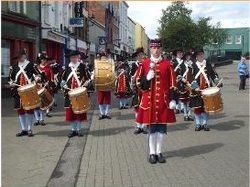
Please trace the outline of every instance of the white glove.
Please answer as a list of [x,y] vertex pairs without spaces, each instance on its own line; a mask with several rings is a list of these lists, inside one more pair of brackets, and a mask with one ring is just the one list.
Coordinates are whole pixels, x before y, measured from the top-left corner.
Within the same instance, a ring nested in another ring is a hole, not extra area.
[[155,72],[151,69],[150,69],[146,77],[147,80],[149,81],[154,78],[155,74]]
[[35,82],[38,82],[42,79],[38,76],[35,77]]
[[63,85],[64,90],[65,89],[68,89],[68,87],[66,83],[65,85]]
[[9,84],[10,87],[12,88],[16,86],[13,81],[10,81]]
[[94,72],[92,72],[91,75],[90,79],[93,80],[94,80]]
[[173,110],[176,109],[176,101],[175,100],[171,100],[169,104],[169,108]]

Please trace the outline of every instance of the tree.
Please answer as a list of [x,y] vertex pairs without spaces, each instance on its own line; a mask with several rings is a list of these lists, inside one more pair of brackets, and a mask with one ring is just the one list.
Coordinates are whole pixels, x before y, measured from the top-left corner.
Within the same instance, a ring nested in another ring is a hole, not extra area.
[[205,18],[203,17],[199,18],[197,22],[191,19],[192,10],[186,8],[184,2],[178,2],[173,2],[171,6],[162,11],[162,16],[159,21],[160,27],[157,29],[158,35],[163,41],[163,46],[165,50],[172,51],[180,47],[187,51],[192,48],[201,48],[205,45],[209,45],[214,43],[215,40],[218,46],[222,44],[225,40],[227,36],[226,31],[222,29],[218,29],[220,26],[219,22],[214,26],[210,24],[211,18],[209,17]]

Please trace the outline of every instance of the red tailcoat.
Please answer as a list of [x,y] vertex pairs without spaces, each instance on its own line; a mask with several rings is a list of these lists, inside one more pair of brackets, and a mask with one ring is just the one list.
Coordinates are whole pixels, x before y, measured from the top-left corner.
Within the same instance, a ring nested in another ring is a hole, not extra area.
[[[149,90],[142,92],[142,96],[137,117],[136,119],[136,123],[148,125],[151,124],[164,124],[176,122],[174,110],[169,109],[170,95],[170,89],[176,88],[176,77],[173,69],[168,60],[162,60],[156,64],[154,68],[155,73],[155,77],[151,81],[151,86]],[[150,59],[146,59],[148,60],[143,61],[142,65],[139,67],[138,72],[136,76],[136,82],[138,82],[140,77],[142,76],[146,77],[150,69]]]
[[110,105],[111,103],[111,91],[98,91],[97,94],[97,100],[99,101],[97,101],[99,105],[107,104]]
[[[52,69],[50,65],[48,64],[44,65],[46,66],[37,65],[39,66],[37,67],[40,73],[44,74],[44,78],[43,77],[42,77],[42,82],[48,82],[48,86],[49,85],[47,88],[50,94],[53,96],[53,91],[52,84],[50,84],[54,82],[54,74]],[[45,79],[44,81],[43,79],[44,79]]]

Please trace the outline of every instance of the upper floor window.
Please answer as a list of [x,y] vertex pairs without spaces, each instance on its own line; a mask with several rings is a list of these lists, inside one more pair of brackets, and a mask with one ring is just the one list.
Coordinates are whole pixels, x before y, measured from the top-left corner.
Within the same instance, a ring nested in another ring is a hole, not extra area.
[[227,36],[226,43],[227,44],[232,44],[233,42],[233,36],[229,36],[231,35]]
[[242,42],[242,36],[240,35],[236,35],[235,38],[235,44],[241,44]]
[[9,10],[17,13],[20,13],[21,8],[20,7],[20,1],[12,1],[14,2],[10,2],[8,3],[9,7]]

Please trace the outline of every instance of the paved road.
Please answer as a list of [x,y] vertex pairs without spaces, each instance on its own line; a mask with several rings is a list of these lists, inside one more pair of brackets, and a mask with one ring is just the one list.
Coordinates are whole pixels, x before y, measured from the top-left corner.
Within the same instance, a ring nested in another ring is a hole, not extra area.
[[[211,132],[194,132],[194,123],[184,122],[182,114],[177,115],[177,123],[168,127],[168,134],[165,139],[163,150],[168,162],[164,164],[150,165],[147,160],[147,135],[133,135],[134,115],[132,110],[118,110],[116,99],[113,99],[112,113],[112,119],[99,121],[97,106],[93,106],[94,110],[90,111],[88,120],[85,124],[85,135],[82,139],[77,137],[70,140],[67,139],[68,126],[64,121],[62,104],[53,112],[54,118],[46,118],[48,125],[43,127],[39,126],[34,128],[36,136],[32,138],[25,137],[16,139],[15,134],[19,131],[18,120],[11,107],[11,99],[5,98],[2,102],[2,186],[9,187],[63,186],[67,187],[74,186],[80,187],[103,186],[112,187],[123,186],[127,187],[134,186],[152,186],[187,187],[191,186],[218,187],[244,187],[249,185],[249,87],[244,91],[238,91],[238,77],[235,72],[237,63],[217,68],[218,73],[224,78],[224,86],[221,91],[224,104],[224,111],[210,117],[209,124],[211,128]],[[92,100],[95,101],[94,94]]]

